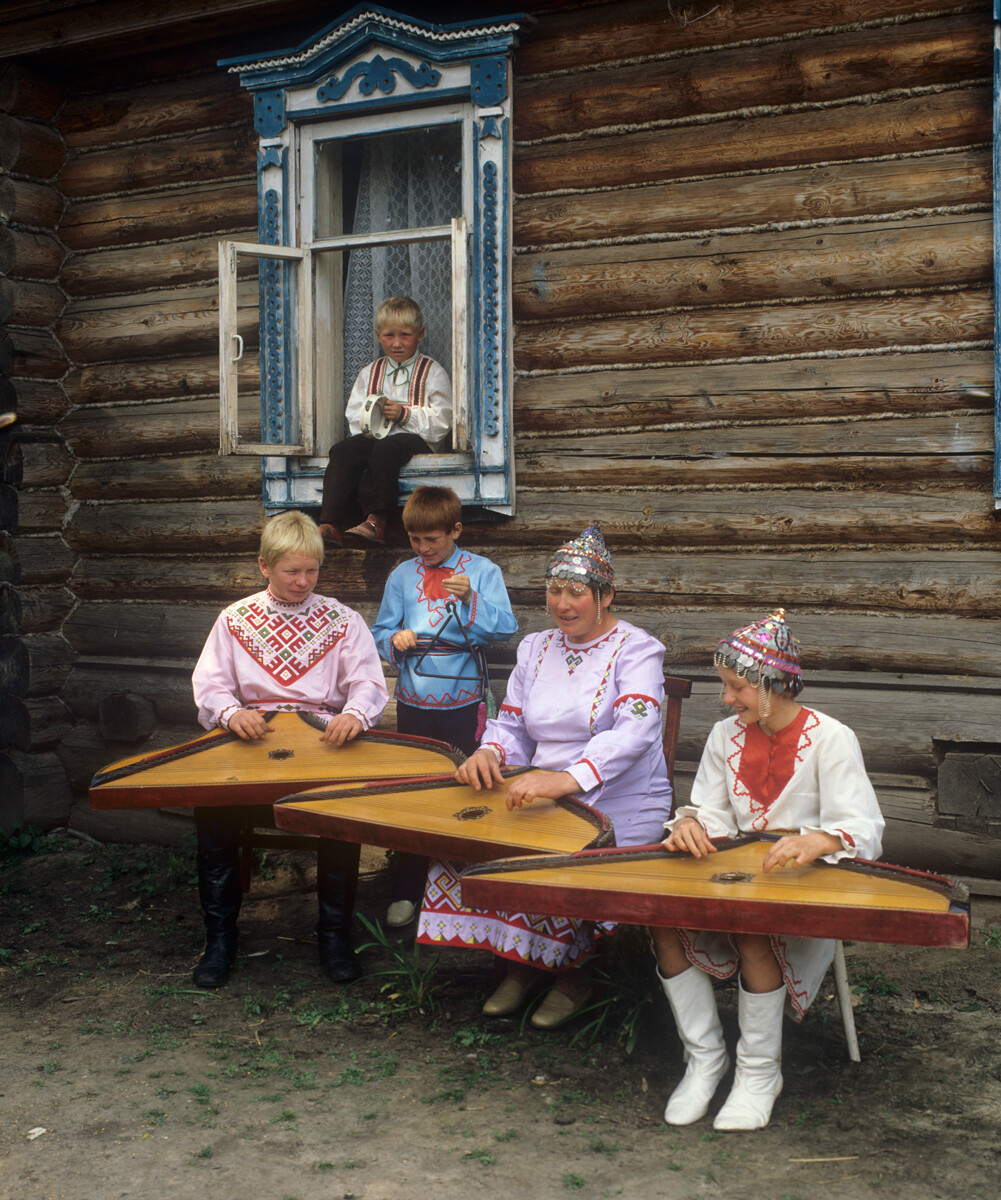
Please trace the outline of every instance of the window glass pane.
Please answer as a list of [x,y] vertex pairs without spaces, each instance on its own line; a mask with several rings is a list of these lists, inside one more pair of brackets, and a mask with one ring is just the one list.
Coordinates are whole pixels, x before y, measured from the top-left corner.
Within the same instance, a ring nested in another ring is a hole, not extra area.
[[[343,234],[369,233],[447,225],[452,217],[462,215],[462,128],[456,123],[343,140],[339,144],[339,187],[331,188],[332,204],[327,217],[317,219],[331,225],[341,223]],[[419,303],[425,315],[425,338],[420,349],[449,368],[451,360],[451,280],[450,249],[447,242],[355,249],[348,254],[344,283],[344,358],[343,381],[345,402],[357,373],[378,353],[373,331],[373,315],[380,302],[391,295],[409,295]]]

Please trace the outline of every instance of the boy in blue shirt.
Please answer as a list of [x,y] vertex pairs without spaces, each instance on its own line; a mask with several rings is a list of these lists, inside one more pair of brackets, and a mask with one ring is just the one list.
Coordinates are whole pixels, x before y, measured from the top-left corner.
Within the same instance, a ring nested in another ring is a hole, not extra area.
[[[436,738],[454,745],[468,755],[475,749],[485,720],[485,667],[483,648],[512,635],[518,630],[500,568],[482,556],[461,549],[455,544],[462,531],[460,500],[449,487],[420,486],[408,499],[401,515],[416,557],[397,566],[389,576],[372,634],[381,655],[399,672],[395,690],[398,732]],[[413,917],[426,871],[426,859],[412,855],[398,855],[388,924],[405,926]],[[450,620],[442,639],[421,662],[421,656]],[[470,653],[466,638],[477,653]]]

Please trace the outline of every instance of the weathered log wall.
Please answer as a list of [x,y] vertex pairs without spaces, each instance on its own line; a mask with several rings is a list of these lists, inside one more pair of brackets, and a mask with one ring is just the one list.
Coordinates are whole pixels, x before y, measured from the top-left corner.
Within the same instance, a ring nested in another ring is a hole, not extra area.
[[[540,625],[540,577],[550,550],[591,516],[601,519],[615,554],[622,612],[665,640],[667,669],[698,680],[683,718],[678,785],[683,793],[717,706],[708,663],[716,636],[780,602],[790,610],[817,703],[856,727],[895,830],[888,843],[911,861],[984,873],[1001,868],[1001,842],[937,811],[938,762],[951,747],[998,743],[998,524],[992,501],[991,19],[984,5],[962,0],[711,0],[567,4],[554,0],[525,34],[515,62],[515,423],[518,487],[516,518],[468,524],[464,542],[503,565],[524,629]],[[67,155],[51,176],[14,173],[3,196],[31,206],[38,223],[11,224],[0,258],[21,287],[19,406],[66,445],[21,446],[27,490],[21,493],[21,623],[31,622],[35,679],[60,692],[26,695],[28,710],[60,736],[62,756],[77,786],[102,760],[191,730],[190,666],[217,606],[257,586],[252,560],[262,515],[256,462],[217,459],[215,244],[220,236],[256,240],[255,145],[249,99],[192,44],[118,71],[96,62],[31,150],[40,172],[51,168],[57,139]],[[400,541],[383,551],[343,553],[325,568],[320,583],[371,617],[389,569],[405,551]],[[240,316],[248,341],[254,335],[254,275],[242,283]],[[247,354],[240,389],[253,392],[257,362]],[[498,655],[498,686],[513,651]]]

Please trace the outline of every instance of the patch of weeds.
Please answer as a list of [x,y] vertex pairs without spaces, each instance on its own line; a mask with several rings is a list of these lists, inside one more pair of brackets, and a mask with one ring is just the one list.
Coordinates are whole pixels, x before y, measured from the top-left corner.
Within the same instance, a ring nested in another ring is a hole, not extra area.
[[356,1160],[348,1159],[343,1161],[342,1166],[343,1169],[362,1169],[365,1165],[364,1160]]
[[603,999],[591,1003],[582,1010],[585,1021],[578,1024],[569,1045],[587,1047],[599,1040],[615,1038],[630,1056],[643,1035],[649,1018],[654,1015],[654,1002],[660,990],[650,969],[650,953],[644,930],[638,927],[620,926],[610,940],[610,952],[605,955],[605,966],[595,967],[595,976],[600,981]]
[[155,1025],[150,1028],[148,1035],[153,1046],[162,1050],[171,1050],[180,1047],[183,1043],[183,1039],[179,1038],[171,1026],[165,1025],[161,1026]]
[[62,1064],[56,1061],[49,1061],[41,1064],[37,1069],[44,1074],[49,1075],[53,1074],[56,1072],[64,1070]]
[[462,1154],[463,1159],[473,1159],[477,1160],[484,1166],[493,1166],[496,1162],[495,1157],[486,1150],[478,1149],[473,1149]]
[[1001,927],[993,925],[983,931],[982,936],[983,945],[990,948],[1001,949]]
[[465,1049],[481,1048],[493,1043],[506,1040],[503,1035],[497,1034],[473,1025],[459,1028],[453,1036],[455,1041]]
[[0,859],[13,859],[27,857],[43,853],[44,837],[42,830],[33,826],[17,827],[6,834],[0,829]]
[[36,932],[44,930],[48,925],[48,919],[43,918],[27,923],[21,927],[20,932],[21,936],[26,937],[30,936]]
[[165,1124],[166,1118],[166,1113],[161,1109],[151,1108],[143,1110],[143,1117],[147,1124],[154,1126],[161,1126]]
[[123,1056],[120,1060],[123,1064],[134,1064],[154,1056],[154,1051],[149,1049],[145,1049],[132,1055]]
[[109,903],[106,901],[100,904],[89,904],[87,911],[87,916],[89,920],[100,922],[107,922],[113,920],[113,912]]
[[717,1130],[713,1130],[701,1134],[701,1140],[708,1142],[712,1142],[720,1140],[723,1136],[722,1132]]
[[900,990],[897,985],[887,980],[881,972],[868,972],[857,977],[857,981],[851,991],[863,998],[868,998],[875,995],[884,996],[896,996],[900,994]]
[[683,1168],[682,1164],[675,1162],[671,1162],[666,1165],[666,1169],[673,1172],[680,1172]]
[[580,1089],[574,1089],[561,1091],[560,1102],[564,1104],[577,1104],[581,1106],[588,1106],[593,1105],[597,1102],[596,1099]]
[[290,1130],[295,1131],[298,1129],[297,1122],[298,1118],[296,1113],[290,1110],[283,1110],[281,1113],[271,1119],[270,1124],[283,1124]]
[[317,1163],[316,1168],[319,1171],[328,1171],[334,1169],[334,1164],[331,1162],[325,1161]]
[[562,1180],[563,1187],[569,1190],[577,1190],[584,1186],[586,1181],[583,1177],[574,1172],[570,1172],[563,1175]]
[[416,1010],[423,1015],[437,1015],[440,1010],[437,994],[444,986],[444,982],[435,982],[439,959],[438,953],[422,960],[419,946],[415,943],[410,953],[404,948],[402,940],[391,941],[379,922],[370,920],[361,912],[356,917],[370,934],[371,940],[358,947],[357,952],[375,948],[390,958],[391,966],[369,974],[368,978],[385,977],[388,981],[380,986],[380,993],[398,1009],[404,1011]]
[[493,1134],[494,1140],[500,1143],[506,1143],[517,1139],[519,1135],[516,1130],[508,1130],[503,1132],[496,1132]]
[[8,948],[0,947],[0,964],[6,964],[12,961],[15,955],[14,951]]
[[590,1152],[598,1154],[613,1155],[620,1151],[621,1147],[618,1143],[608,1143],[600,1139],[596,1139],[589,1142],[588,1149]]
[[377,1050],[368,1050],[368,1056],[376,1060],[374,1068],[366,1073],[367,1079],[388,1078],[395,1076],[398,1068],[398,1060],[395,1053]]

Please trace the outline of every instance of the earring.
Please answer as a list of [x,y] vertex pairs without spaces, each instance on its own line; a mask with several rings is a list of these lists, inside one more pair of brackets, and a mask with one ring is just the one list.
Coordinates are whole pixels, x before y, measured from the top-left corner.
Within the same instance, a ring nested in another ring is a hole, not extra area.
[[759,696],[758,695],[759,702],[758,706],[759,716],[759,720],[763,719],[767,719],[771,711],[771,692],[770,688],[766,686],[764,679],[760,679],[758,688]]

